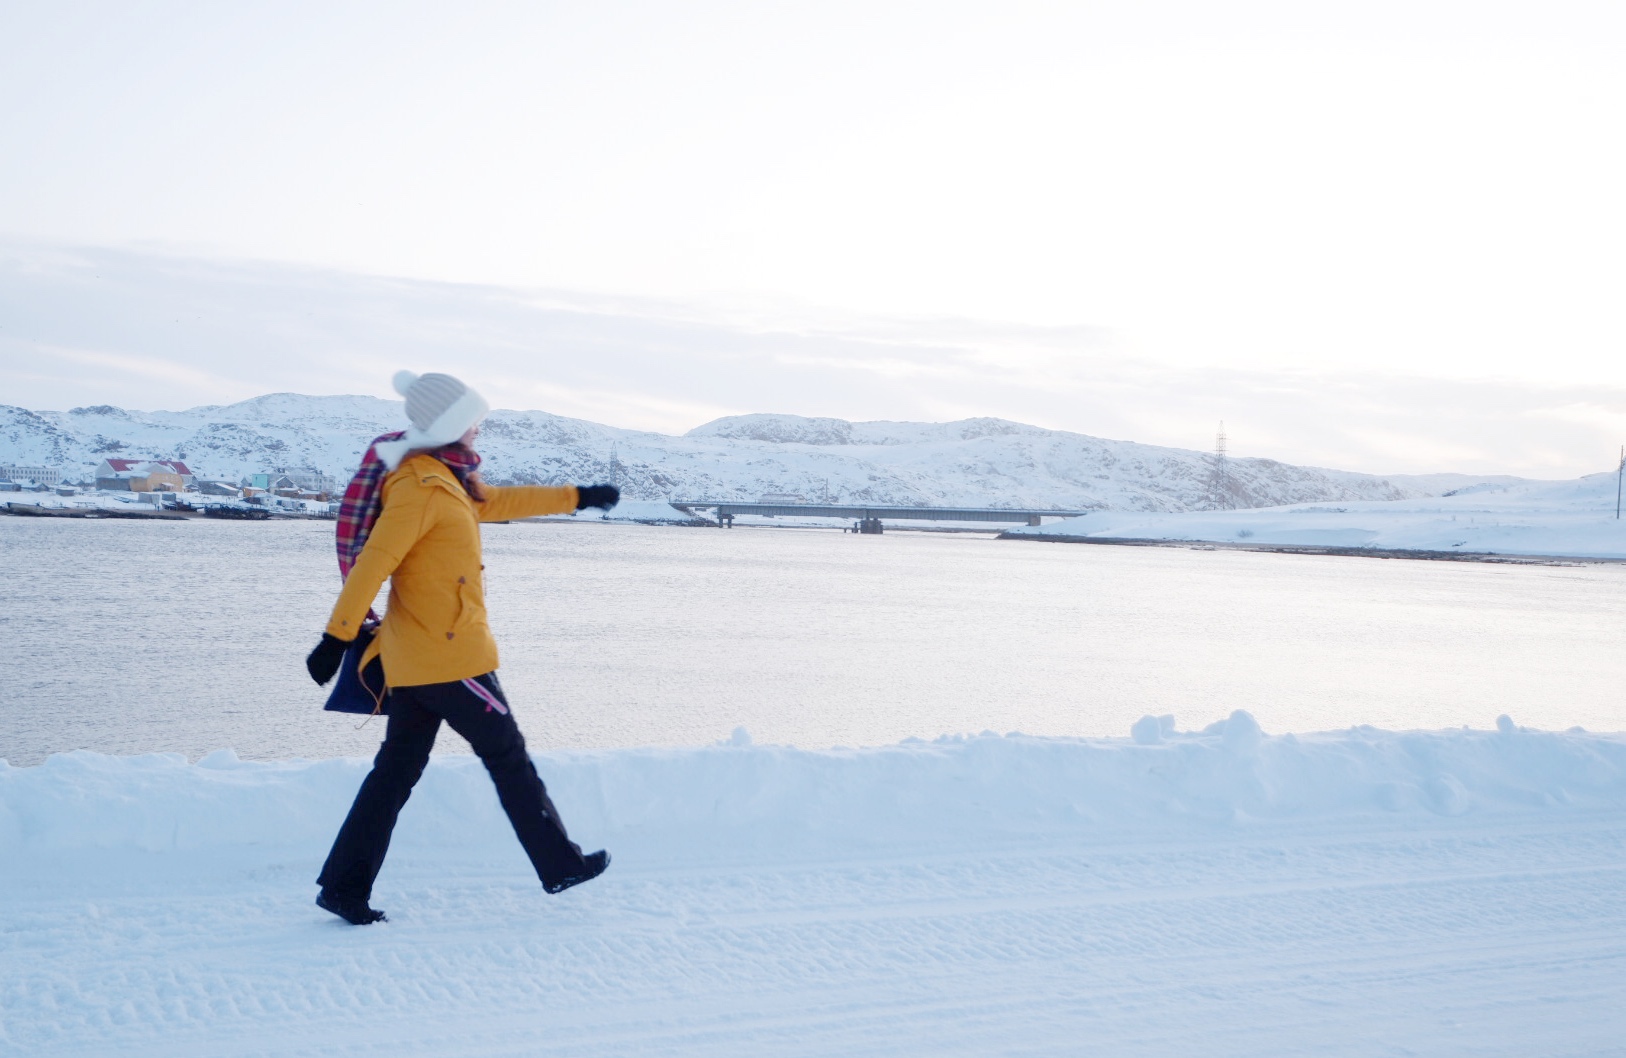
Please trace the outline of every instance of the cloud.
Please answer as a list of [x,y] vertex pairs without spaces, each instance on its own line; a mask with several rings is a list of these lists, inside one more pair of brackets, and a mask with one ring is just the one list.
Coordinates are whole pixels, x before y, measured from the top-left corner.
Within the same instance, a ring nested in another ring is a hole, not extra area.
[[[236,383],[230,378],[160,357],[56,346],[40,345],[36,351],[51,359],[87,366],[102,374],[111,372],[129,379],[157,383],[174,392],[194,393],[213,392],[223,399],[231,393]],[[78,371],[73,373],[76,378],[83,378],[86,372]]]
[[15,242],[0,246],[0,402],[47,409],[99,403],[149,408],[225,402],[276,391],[391,395],[388,379],[399,368],[447,370],[465,377],[500,407],[528,406],[623,427],[678,433],[725,414],[771,411],[855,419],[933,420],[990,415],[1101,436],[1192,448],[1209,448],[1219,420],[1225,420],[1235,454],[1379,473],[1463,472],[1567,476],[1609,467],[1626,426],[1626,389],[1547,385],[1489,378],[1455,380],[1382,373],[1176,367],[1131,354],[1108,329],[1048,328],[936,317],[921,320],[851,315],[759,300],[746,306],[398,279],[287,265]]

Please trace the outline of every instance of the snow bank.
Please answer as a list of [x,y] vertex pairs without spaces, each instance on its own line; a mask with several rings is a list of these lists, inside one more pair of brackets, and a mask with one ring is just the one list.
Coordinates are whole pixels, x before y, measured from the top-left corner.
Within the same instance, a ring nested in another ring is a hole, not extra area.
[[[1398,732],[1361,728],[1339,733],[1269,736],[1241,711],[1200,733],[1175,733],[1167,719],[1138,723],[1135,739],[1075,739],[985,735],[864,749],[816,751],[753,744],[743,732],[716,746],[690,749],[630,749],[538,755],[538,764],[575,835],[586,844],[612,846],[620,862],[765,861],[1061,837],[1110,839],[1286,823],[1619,810],[1626,806],[1626,736],[1526,730]],[[226,749],[190,765],[178,754],[120,758],[75,751],[26,769],[0,764],[0,859],[57,851],[125,849],[216,857],[252,847],[325,848],[367,768],[365,759],[247,763]],[[483,769],[473,757],[435,758],[403,816],[398,845],[511,852],[515,847]]]
[[1608,472],[1570,481],[1477,485],[1441,497],[1306,504],[1241,510],[1156,514],[1102,512],[1043,526],[1012,529],[1007,535],[1101,540],[1148,540],[1223,543],[1256,546],[1323,547],[1626,559],[1626,520],[1615,519],[1617,476]]
[[581,520],[620,522],[633,522],[643,524],[678,524],[683,525],[706,524],[707,520],[677,509],[666,502],[624,499],[608,512],[590,509],[572,514],[550,515],[531,520],[538,521]]

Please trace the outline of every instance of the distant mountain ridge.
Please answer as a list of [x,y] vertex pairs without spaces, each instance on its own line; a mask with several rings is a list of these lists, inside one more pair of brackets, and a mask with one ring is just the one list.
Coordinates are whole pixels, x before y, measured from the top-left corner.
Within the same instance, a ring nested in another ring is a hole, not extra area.
[[[620,429],[543,412],[498,410],[487,417],[479,444],[489,479],[501,483],[591,482],[617,477],[630,498],[753,500],[766,493],[802,495],[808,501],[1171,512],[1212,507],[1212,454],[1099,438],[986,417],[945,423],[867,422],[773,414],[726,416],[678,436]],[[309,396],[279,392],[224,406],[144,413],[103,405],[53,412],[0,405],[0,462],[59,467],[67,480],[86,480],[106,456],[185,460],[201,479],[233,480],[278,468],[318,470],[344,480],[352,473],[368,441],[405,423],[400,402],[362,396]],[[1246,458],[1228,460],[1227,502],[1240,508],[1330,500],[1384,500],[1431,495],[1483,482],[1523,480],[1458,474],[1379,476]]]

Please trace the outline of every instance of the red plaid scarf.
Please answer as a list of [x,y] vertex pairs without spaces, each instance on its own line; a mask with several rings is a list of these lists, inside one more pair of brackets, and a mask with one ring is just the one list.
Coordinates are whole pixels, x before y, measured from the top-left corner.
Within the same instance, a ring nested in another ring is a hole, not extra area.
[[[368,536],[382,509],[382,484],[389,471],[376,453],[375,446],[380,442],[399,440],[403,432],[394,432],[374,439],[365,452],[358,470],[345,491],[337,518],[336,539],[338,561],[342,578],[346,578],[363,548]],[[466,485],[468,475],[480,466],[481,457],[469,447],[456,443],[434,450],[433,456],[447,466]],[[369,620],[377,617],[369,610]]]

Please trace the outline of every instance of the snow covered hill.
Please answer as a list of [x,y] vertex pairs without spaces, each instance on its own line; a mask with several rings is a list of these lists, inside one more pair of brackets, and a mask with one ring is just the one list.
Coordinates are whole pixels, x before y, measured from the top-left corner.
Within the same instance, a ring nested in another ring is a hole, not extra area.
[[[527,483],[606,480],[615,456],[628,498],[754,500],[770,492],[843,502],[1182,512],[1209,506],[1211,458],[1207,453],[1091,437],[989,418],[943,423],[866,422],[766,414],[725,417],[678,436],[625,430],[536,411],[496,411],[487,419],[480,443],[492,481]],[[285,393],[177,412],[139,412],[105,405],[52,412],[0,405],[0,461],[61,468],[67,480],[88,479],[99,460],[111,456],[184,459],[200,477],[235,481],[254,471],[312,468],[346,479],[370,438],[403,424],[400,402],[357,396],[310,396]],[[1323,501],[1384,500],[1429,495],[1487,479],[1453,474],[1389,477],[1289,465],[1265,459],[1232,459],[1230,501],[1240,507]]]

